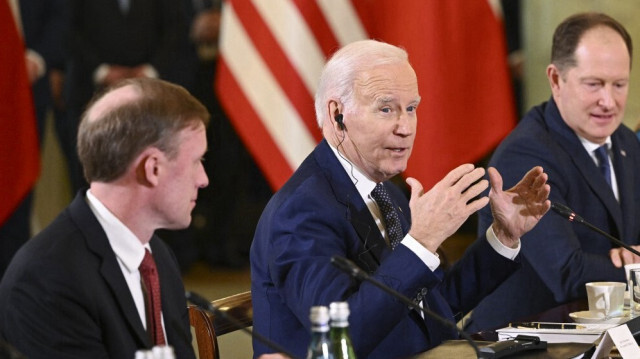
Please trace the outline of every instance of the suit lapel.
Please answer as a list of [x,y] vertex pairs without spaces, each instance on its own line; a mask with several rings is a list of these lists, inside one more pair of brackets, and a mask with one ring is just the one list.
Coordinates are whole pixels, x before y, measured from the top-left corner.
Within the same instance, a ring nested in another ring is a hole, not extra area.
[[[392,252],[380,232],[369,210],[346,172],[334,154],[327,142],[323,139],[314,152],[315,159],[327,177],[332,187],[336,200],[344,205],[344,215],[357,233],[362,245],[363,249],[354,259],[361,268],[371,274],[377,270],[384,258]],[[385,185],[398,209],[403,232],[407,234],[410,224],[407,218],[410,214],[406,201],[400,201],[400,197],[404,196],[398,188],[387,182]],[[408,314],[419,326],[426,336],[430,335],[424,320],[418,312],[413,310]]]
[[627,150],[619,130],[616,130],[612,136],[612,141],[613,163],[618,186],[618,192],[620,200],[620,205],[622,216],[622,221],[625,226],[619,225],[619,234],[621,240],[630,244],[635,244],[635,239],[630,231],[623,232],[624,229],[631,230],[632,226],[628,225],[636,220],[633,199],[633,193],[639,189],[633,189],[633,179],[636,175],[633,171],[634,166],[631,158],[627,157]]
[[376,270],[385,254],[390,251],[366,205],[349,177],[329,146],[325,139],[318,146],[314,153],[317,162],[327,177],[328,181],[331,185],[337,201],[344,205],[344,216],[351,224],[358,235],[364,250],[357,254],[359,264],[366,270],[371,273]]
[[[563,121],[553,100],[551,100],[545,111],[546,111],[545,121],[551,130],[550,133],[554,139],[567,153],[584,179],[595,194],[602,202],[614,221],[618,231],[618,233],[622,233],[622,211],[609,185],[598,169],[595,163],[587,152],[577,136]],[[618,172],[616,168],[616,176],[618,176]],[[585,218],[588,222],[591,219]],[[614,167],[615,165],[615,155],[614,157]]]
[[100,258],[101,265],[100,272],[105,281],[110,288],[116,302],[122,310],[123,316],[123,320],[127,322],[136,339],[142,343],[146,347],[151,347],[151,342],[149,337],[142,324],[136,307],[115,255],[109,243],[105,233],[86,202],[83,192],[79,192],[70,207],[71,216],[84,236],[88,247],[96,256]]

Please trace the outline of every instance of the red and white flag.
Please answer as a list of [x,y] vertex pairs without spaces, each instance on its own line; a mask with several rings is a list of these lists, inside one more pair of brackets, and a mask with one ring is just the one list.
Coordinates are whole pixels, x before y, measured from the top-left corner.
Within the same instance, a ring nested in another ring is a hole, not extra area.
[[0,0],[0,57],[0,226],[4,223],[35,184],[39,174],[40,164],[34,105],[32,97],[31,86],[28,80],[25,59],[25,49],[14,18],[7,0]]
[[495,147],[515,125],[516,112],[510,83],[504,35],[498,0],[228,0],[223,5],[219,62],[217,72],[216,91],[227,114],[273,188],[279,189],[322,137],[316,123],[313,103],[318,79],[326,59],[339,48],[356,40],[373,38],[405,48],[416,72],[422,101],[418,109],[418,132],[406,175],[416,177],[428,189],[458,164],[477,161]]

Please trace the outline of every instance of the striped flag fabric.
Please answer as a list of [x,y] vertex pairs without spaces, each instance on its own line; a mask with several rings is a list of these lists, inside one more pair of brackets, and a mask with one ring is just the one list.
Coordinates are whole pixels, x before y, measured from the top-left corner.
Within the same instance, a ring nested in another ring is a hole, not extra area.
[[25,63],[25,48],[17,27],[14,17],[7,0],[0,0],[0,66],[0,226],[4,223],[35,184],[39,174],[40,164],[34,105]]
[[422,101],[418,109],[418,132],[406,175],[416,177],[428,189],[459,164],[477,161],[493,149],[515,125],[516,112],[510,82],[505,40],[498,0],[228,0],[223,4],[221,28],[220,50],[215,87],[223,108],[274,190],[279,189],[322,138],[316,123],[313,102],[319,76],[326,59],[339,48],[351,42],[368,38],[380,40],[405,48],[416,72]]

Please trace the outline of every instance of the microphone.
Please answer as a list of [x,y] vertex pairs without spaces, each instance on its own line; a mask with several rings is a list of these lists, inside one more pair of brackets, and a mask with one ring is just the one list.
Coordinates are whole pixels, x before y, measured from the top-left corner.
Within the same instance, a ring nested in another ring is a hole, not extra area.
[[640,256],[640,252],[637,251],[627,244],[609,234],[586,221],[567,206],[559,203],[551,202],[551,209],[553,210],[561,216],[567,219],[571,222],[576,222],[584,225],[594,231],[604,236],[608,239],[613,243],[618,245],[626,249],[635,255]]
[[454,323],[444,318],[428,309],[424,308],[394,289],[373,278],[361,269],[353,262],[343,257],[337,256],[332,256],[331,263],[338,268],[353,277],[360,280],[367,281],[412,308],[423,313],[427,316],[435,320],[447,328],[453,329],[459,333],[473,348],[478,358],[482,358],[480,351],[474,340]]
[[202,296],[192,291],[186,291],[185,296],[187,300],[202,309],[214,315],[218,315],[228,321],[233,325],[272,349],[287,356],[292,359],[298,358],[279,345],[256,332],[246,328],[244,324],[237,319],[216,307],[213,303]]

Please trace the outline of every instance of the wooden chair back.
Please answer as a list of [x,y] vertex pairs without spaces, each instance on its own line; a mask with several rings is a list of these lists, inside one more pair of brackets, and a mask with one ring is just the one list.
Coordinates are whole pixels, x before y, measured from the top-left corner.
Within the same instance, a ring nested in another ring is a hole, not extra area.
[[194,329],[200,359],[220,359],[219,347],[217,340],[217,336],[227,334],[248,327],[252,326],[253,322],[251,292],[249,291],[212,301],[212,303],[221,313],[209,313],[193,305],[188,305],[189,316],[191,325]]

